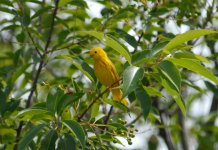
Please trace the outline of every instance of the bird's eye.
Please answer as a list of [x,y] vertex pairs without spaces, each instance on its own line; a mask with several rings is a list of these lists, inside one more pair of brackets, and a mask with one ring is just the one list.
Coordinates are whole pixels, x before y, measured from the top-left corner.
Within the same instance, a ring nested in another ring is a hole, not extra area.
[[94,52],[97,53],[97,51]]

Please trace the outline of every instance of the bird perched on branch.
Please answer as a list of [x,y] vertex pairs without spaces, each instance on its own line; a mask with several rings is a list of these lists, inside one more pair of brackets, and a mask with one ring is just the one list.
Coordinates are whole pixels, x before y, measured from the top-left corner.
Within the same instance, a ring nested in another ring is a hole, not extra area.
[[120,77],[119,76],[114,65],[108,57],[106,53],[102,48],[98,47],[91,49],[90,54],[93,58],[94,60],[94,71],[96,76],[100,82],[101,83],[106,86],[109,87],[110,87],[110,92],[111,90],[113,99],[120,102],[126,106],[128,106],[128,102],[126,98],[123,98],[123,94],[119,86]]

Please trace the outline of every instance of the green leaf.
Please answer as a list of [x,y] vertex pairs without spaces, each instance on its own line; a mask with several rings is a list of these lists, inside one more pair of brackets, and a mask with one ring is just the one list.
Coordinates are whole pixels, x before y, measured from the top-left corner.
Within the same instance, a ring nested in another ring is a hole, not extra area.
[[58,103],[60,102],[61,98],[65,95],[64,92],[64,91],[57,87],[52,87],[49,92],[47,97],[47,101],[46,105],[48,110],[54,113],[57,112]]
[[188,52],[180,52],[176,53],[172,56],[175,58],[180,59],[184,58],[189,59],[196,61],[207,62],[209,62],[208,59],[200,55],[195,54]]
[[112,141],[116,140],[118,144],[120,144],[124,146],[120,141],[121,140],[119,140],[116,138],[115,138],[110,134],[99,134],[101,135],[91,136],[90,139],[98,139],[99,140],[100,139],[104,141],[110,142],[114,142]]
[[61,97],[59,102],[57,106],[57,113],[60,114],[61,114],[66,107],[76,101],[84,95],[84,93],[73,93],[75,94],[70,95],[72,94],[66,94]]
[[9,14],[14,15],[13,11],[11,11],[13,10],[6,7],[0,7],[0,12],[8,13]]
[[127,131],[128,131],[127,126],[126,128],[123,124],[119,123],[109,123],[108,122],[107,127],[112,127],[110,128],[117,129]]
[[123,36],[126,42],[129,44],[135,49],[137,48],[138,44],[135,38],[127,33],[123,30],[119,29],[114,30],[121,36]]
[[119,53],[126,58],[126,59],[131,65],[131,57],[128,52],[123,45],[120,44],[118,40],[117,40],[111,36],[109,37],[110,36],[106,36],[106,39],[105,44],[109,47],[113,48],[115,50]]
[[91,75],[95,82],[97,80],[93,69],[85,62],[83,61],[81,65],[83,69]]
[[61,149],[66,150],[77,150],[78,148],[77,147],[77,143],[75,141],[74,137],[73,137],[69,134],[64,134],[61,139],[59,143],[58,144],[60,145]]
[[56,59],[62,59],[66,60],[70,62],[78,69],[87,76],[90,80],[94,82],[96,81],[96,77],[95,77],[93,69],[86,63],[84,61],[81,63],[79,63],[75,60],[72,59],[74,58],[70,55],[59,55],[61,56],[57,56]]
[[43,129],[45,125],[43,124],[39,124],[41,125],[31,127],[29,131],[28,129],[28,131],[20,141],[18,145],[18,150],[24,150],[29,144],[38,133]]
[[119,0],[112,0],[115,4],[120,5],[122,5],[122,2]]
[[56,131],[52,129],[48,132],[44,133],[43,134],[43,135],[39,149],[40,150],[50,150],[55,149],[55,144],[58,138],[58,136],[57,131]]
[[182,112],[185,117],[186,115],[186,110],[185,105],[180,95],[177,90],[176,91],[174,87],[172,87],[172,84],[168,84],[170,83],[166,81],[165,78],[161,78],[161,83],[162,85],[165,89],[173,98],[176,102]]
[[205,81],[205,86],[206,84],[207,88],[213,92],[215,97],[218,97],[218,95],[214,93],[218,93],[218,87],[207,81]]
[[144,119],[146,120],[146,119],[149,114],[151,107],[151,101],[150,97],[141,85],[140,87],[138,87],[135,91],[136,96],[140,104],[141,108],[143,112]]
[[47,97],[47,104],[46,102],[47,109],[54,113],[61,114],[66,107],[76,101],[83,96],[83,93],[75,93],[71,95],[72,94],[68,93],[70,94],[64,93],[64,91],[57,87],[52,87],[49,92],[48,96]]
[[160,53],[163,49],[169,42],[167,41],[163,41],[165,42],[161,42],[157,44],[152,48],[151,53],[151,57],[155,56]]
[[10,113],[14,112],[17,107],[19,106],[20,102],[20,100],[18,100],[12,99],[11,101],[7,102],[6,111],[10,112]]
[[63,123],[71,132],[75,134],[78,139],[83,147],[84,149],[86,141],[86,137],[83,129],[80,125],[80,124],[75,121],[71,120],[64,120]]
[[0,125],[0,131],[1,135],[0,133],[1,136],[8,134],[16,135],[14,134],[16,134],[16,130],[15,130],[11,128],[6,127],[2,125]]
[[73,86],[77,94],[78,93],[81,91],[81,90],[79,86],[76,81],[72,78],[72,80]]
[[38,10],[31,18],[31,20],[43,14],[44,13],[48,12],[51,8],[52,10],[52,7],[50,6],[46,6],[48,7],[43,7],[43,8]]
[[142,51],[138,51],[132,55],[132,64],[134,65],[138,65],[143,64],[151,58],[150,55],[150,50],[146,50]]
[[88,7],[87,3],[83,0],[78,0],[80,1],[76,0],[71,0],[70,3],[72,5],[73,5],[83,8],[88,8]]
[[44,4],[43,1],[35,0],[25,0],[25,2],[35,3],[36,4],[43,5]]
[[181,59],[173,58],[172,58],[167,59],[176,65],[186,68],[189,70],[190,70],[205,77],[206,78],[207,78],[212,81],[218,85],[218,79],[214,76],[212,72],[211,72],[200,64],[200,63],[189,59],[185,59],[181,58],[183,59],[179,58]]
[[[59,114],[59,116],[68,105],[73,103],[75,96],[76,95],[64,94],[60,99],[57,105],[57,109],[56,107],[57,114]],[[79,99],[81,97],[80,95]]]
[[125,106],[121,103],[120,102],[109,99],[104,98],[103,100],[104,102],[113,106],[116,108],[120,109],[125,112],[129,111],[128,110],[128,107]]
[[62,7],[72,1],[73,0],[61,0],[58,5],[58,7]]
[[217,31],[203,29],[201,30],[191,30],[186,32],[182,34],[177,35],[177,36],[170,41],[163,49],[163,52],[168,54],[169,53],[178,46],[179,46],[184,43],[190,40],[192,40],[196,38],[198,38],[205,35],[211,34],[218,33]]
[[148,87],[144,86],[144,88],[148,94],[148,95],[153,96],[163,97],[162,98],[164,97],[158,89],[154,87]]
[[2,88],[1,86],[2,86],[0,82],[0,114],[3,116],[7,108],[6,105],[7,101],[6,103],[7,99],[7,96],[5,92]]
[[9,25],[2,28],[1,31],[8,30],[16,29],[16,28],[21,26],[14,24],[10,25]]
[[126,68],[123,74],[123,87],[122,85],[123,91],[123,97],[127,96],[129,94],[133,91],[138,87],[139,83],[143,77],[144,73],[143,69],[138,67],[132,66],[130,66]]
[[22,9],[19,19],[20,21],[22,26],[28,27],[31,21],[30,14],[30,8],[23,2],[21,2],[22,6],[22,7],[21,11]]
[[27,121],[31,119],[35,116],[41,116],[41,120],[44,118],[48,119],[49,117],[51,121],[52,120],[54,116],[53,117],[52,113],[44,109],[38,109],[32,108],[30,109],[26,109],[22,111],[19,112],[16,117],[19,117],[23,119],[21,120]]
[[[16,38],[18,42],[23,43],[24,43],[26,38],[24,37],[26,37],[25,32],[20,32],[20,33],[16,35]],[[20,49],[21,50],[17,50],[14,54],[14,62],[16,66],[18,64],[15,62],[18,62],[19,58],[21,55],[22,50]]]
[[96,79],[96,77],[91,75],[94,75],[91,73],[92,74],[88,74],[90,73],[83,69],[83,67],[81,66],[82,65],[78,63],[74,61],[74,62],[71,63],[83,73],[92,81],[94,82]]
[[2,4],[13,7],[13,4],[8,0],[1,0],[0,3],[1,4]]
[[103,42],[105,42],[105,44],[109,47],[113,48],[115,50],[119,53],[126,58],[126,59],[131,65],[131,57],[128,52],[118,41],[113,38],[108,36],[101,32],[93,31],[82,31],[77,33],[85,35],[87,35],[87,34],[95,37]]
[[35,104],[32,106],[32,110],[33,108],[36,109],[42,109],[46,110],[47,109],[46,104],[46,102],[39,102]]
[[116,141],[116,143],[122,145],[124,148],[125,146],[118,138],[114,137],[112,137],[112,136],[108,134],[104,135],[106,134],[98,136],[101,138],[99,139],[101,139],[108,142],[112,142]]
[[12,77],[11,82],[14,83],[23,73],[24,75],[24,73],[26,70],[30,65],[28,64],[24,64],[26,65],[23,65],[15,71]]
[[170,84],[172,84],[175,89],[176,89],[178,93],[180,93],[181,85],[181,78],[180,73],[179,71],[173,63],[169,61],[165,60],[166,61],[161,62],[158,67],[159,67],[159,70],[160,72]]
[[93,106],[92,109],[91,114],[91,118],[94,118],[98,115],[99,111],[100,102],[97,101]]

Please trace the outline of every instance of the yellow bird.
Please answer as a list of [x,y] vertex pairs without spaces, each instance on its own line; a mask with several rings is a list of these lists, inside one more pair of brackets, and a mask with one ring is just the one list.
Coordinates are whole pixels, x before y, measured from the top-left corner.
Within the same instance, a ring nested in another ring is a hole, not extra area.
[[[108,87],[111,87],[110,90],[112,93],[112,95],[113,99],[120,102],[126,106],[128,106],[128,102],[126,98],[122,99],[123,98],[123,94],[119,86],[119,82],[118,80],[120,79],[118,74],[114,65],[108,57],[106,53],[102,48],[98,47],[91,49],[90,54],[93,57],[94,61],[94,71],[96,76],[100,82],[104,85]],[[115,83],[117,84],[114,84]]]

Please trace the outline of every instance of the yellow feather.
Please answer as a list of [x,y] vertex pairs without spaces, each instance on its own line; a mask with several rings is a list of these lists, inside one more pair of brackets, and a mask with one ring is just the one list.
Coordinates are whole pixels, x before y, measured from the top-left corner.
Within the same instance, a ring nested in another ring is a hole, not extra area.
[[[116,81],[120,80],[119,79],[119,76],[114,65],[108,57],[106,53],[102,48],[98,47],[97,48],[93,48],[90,52],[90,55],[93,57],[94,61],[94,68],[95,74],[99,81],[104,85],[112,88],[110,89],[112,93],[113,99],[119,101],[125,105],[128,106],[128,102],[126,99],[122,99],[123,94],[120,88],[119,87],[119,82]],[[117,82],[117,83],[111,87],[112,84],[116,83],[114,82]]]

